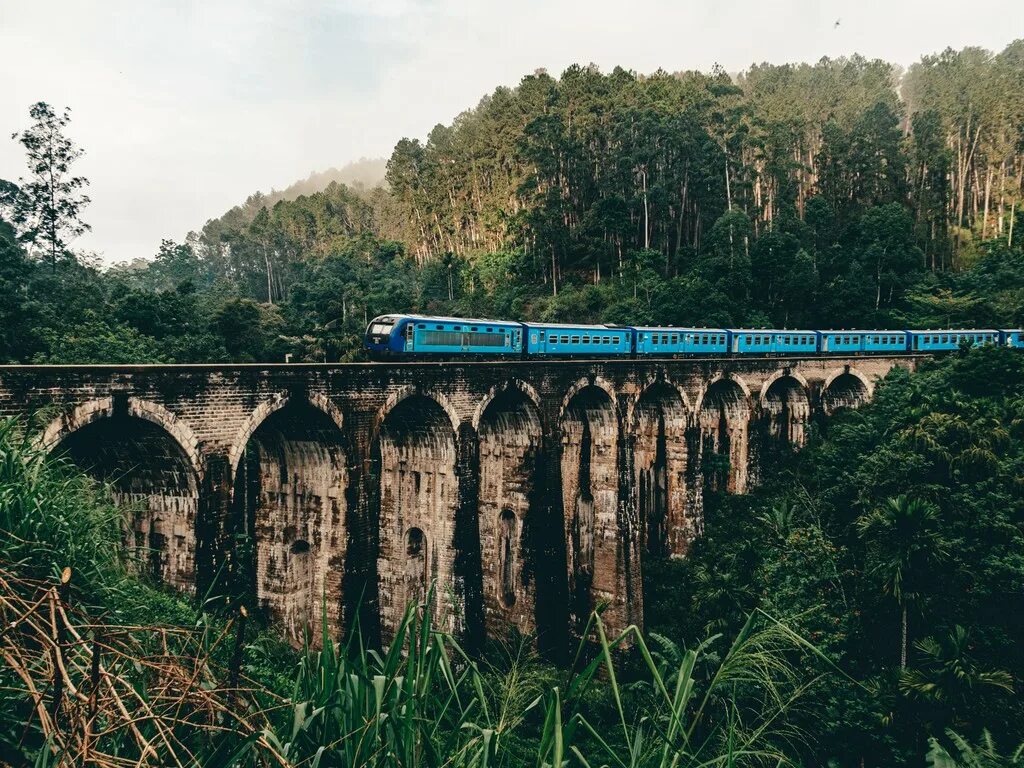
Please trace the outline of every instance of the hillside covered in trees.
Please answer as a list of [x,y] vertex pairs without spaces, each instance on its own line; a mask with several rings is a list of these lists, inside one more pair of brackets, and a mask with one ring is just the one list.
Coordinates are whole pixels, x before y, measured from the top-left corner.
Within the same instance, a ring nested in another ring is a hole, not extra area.
[[[554,669],[517,637],[495,644],[476,659],[414,610],[389,652],[363,646],[354,630],[346,647],[288,648],[244,594],[192,600],[154,585],[123,547],[122,515],[104,488],[38,447],[27,423],[0,423],[0,764],[144,764],[377,766],[440,765],[795,766],[985,768],[1019,765],[1024,757],[1024,619],[1024,355],[987,347],[949,355],[880,381],[872,403],[810,426],[808,446],[798,454],[765,446],[762,485],[742,497],[706,491],[704,532],[683,561],[644,561],[645,630],[628,653],[582,645],[573,669]],[[854,57],[808,65],[757,65],[742,73],[635,73],[574,66],[557,78],[536,72],[419,139],[398,141],[380,185],[339,183],[334,171],[247,201],[148,259],[102,269],[72,246],[88,222],[87,180],[75,176],[71,116],[37,103],[19,140],[30,160],[26,178],[0,184],[0,362],[170,362],[357,359],[364,323],[377,313],[411,310],[518,318],[723,325],[1020,327],[1024,319],[1024,40],[996,54],[972,48],[925,57],[907,69]],[[56,633],[86,640],[58,646]]]
[[1024,40],[996,54],[973,48],[925,56],[907,69],[857,56],[797,65],[758,64],[734,78],[722,71],[640,74],[576,66],[556,77],[537,71],[514,88],[500,88],[448,125],[438,125],[425,140],[401,139],[387,162],[386,183],[372,188],[312,177],[290,192],[255,195],[178,243],[165,241],[153,259],[98,271],[68,245],[48,252],[29,216],[17,217],[18,184],[3,184],[7,224],[0,226],[0,285],[5,313],[0,358],[10,361],[166,360],[353,359],[367,319],[379,313],[412,310],[528,319],[788,327],[1020,326],[1024,301]]

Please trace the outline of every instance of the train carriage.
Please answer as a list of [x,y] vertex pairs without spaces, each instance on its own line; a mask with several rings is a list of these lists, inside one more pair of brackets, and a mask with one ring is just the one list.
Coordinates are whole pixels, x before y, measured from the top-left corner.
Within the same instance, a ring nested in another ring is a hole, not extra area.
[[389,315],[376,318],[368,325],[365,345],[372,355],[386,357],[399,355],[404,357],[462,355],[519,356],[523,349],[522,324],[512,322],[491,320],[409,315]]
[[908,348],[908,337],[906,331],[884,330],[843,330],[821,331],[821,352],[826,353],[856,354],[867,353],[888,353],[905,352]]
[[733,353],[740,354],[788,354],[813,353],[818,351],[818,333],[812,330],[786,329],[729,329],[730,348]]
[[914,351],[952,351],[958,349],[963,345],[977,346],[998,344],[999,338],[999,332],[993,329],[979,330],[947,329],[919,330],[907,331],[910,341],[909,350]]
[[638,326],[633,329],[636,335],[635,347],[637,355],[668,355],[666,356],[709,354],[725,354],[729,351],[727,329],[699,328],[659,327]]
[[630,356],[633,351],[632,343],[634,334],[633,328],[605,325],[583,325],[540,323],[522,323],[526,333],[525,345],[527,354],[531,356],[596,356],[605,357]]
[[1020,329],[1005,329],[999,331],[999,345],[1019,349],[1024,349],[1024,330]]

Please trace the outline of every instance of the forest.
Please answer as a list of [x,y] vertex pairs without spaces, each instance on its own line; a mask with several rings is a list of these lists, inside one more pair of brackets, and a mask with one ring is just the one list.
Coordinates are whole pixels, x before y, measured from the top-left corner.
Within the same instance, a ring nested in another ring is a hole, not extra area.
[[[705,531],[685,559],[644,563],[645,631],[609,638],[598,615],[569,668],[551,666],[526,638],[502,638],[473,657],[413,608],[391,650],[363,646],[359,633],[295,650],[280,640],[251,604],[233,595],[193,601],[152,584],[121,547],[121,516],[106,489],[35,447],[29,423],[0,424],[0,765],[147,764],[279,766],[617,766],[637,768],[765,766],[991,768],[1024,764],[1024,357],[1008,349],[957,352],[880,381],[872,403],[812,425],[805,449],[765,451],[761,486],[743,497],[706,491]],[[1021,327],[1024,321],[1024,40],[995,53],[972,47],[925,56],[908,68],[856,56],[795,65],[756,64],[742,73],[600,71],[579,65],[555,77],[538,70],[420,138],[399,140],[377,184],[365,173],[347,184],[334,171],[244,203],[131,263],[106,266],[73,246],[88,224],[88,180],[75,175],[72,113],[36,103],[17,137],[29,160],[25,177],[0,183],[0,363],[359,361],[364,324],[377,313],[408,311],[528,319],[759,327]],[[52,651],[55,633],[79,639],[65,658]]]
[[[722,71],[640,74],[574,66],[557,78],[540,71],[513,88],[500,88],[426,138],[399,140],[379,184],[366,183],[381,166],[365,160],[347,177],[328,172],[271,195],[257,194],[177,242],[165,241],[155,253],[104,269],[68,244],[87,226],[87,180],[71,175],[80,149],[68,138],[70,115],[45,104],[33,106],[33,122],[17,139],[27,147],[29,174],[0,184],[0,361],[49,362],[336,360],[357,360],[367,320],[380,313],[410,311],[504,318],[746,327],[1015,327],[1024,324],[1022,202],[1024,195],[1024,40],[996,54],[972,47],[923,57],[905,71],[889,63],[854,56],[807,65],[756,65],[734,78]],[[39,152],[43,135],[61,136],[59,151]],[[44,178],[57,178],[62,192],[52,206]]]

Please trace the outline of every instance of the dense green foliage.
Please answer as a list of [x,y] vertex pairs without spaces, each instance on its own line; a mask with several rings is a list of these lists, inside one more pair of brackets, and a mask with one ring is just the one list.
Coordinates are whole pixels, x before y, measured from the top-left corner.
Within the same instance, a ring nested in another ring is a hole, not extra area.
[[0,182],[0,216],[19,225],[0,229],[0,303],[13,317],[0,338],[0,360],[66,362],[144,360],[183,361],[353,359],[367,320],[382,312],[411,311],[524,319],[789,327],[1019,326],[1024,323],[1024,41],[994,55],[974,47],[923,58],[902,75],[889,63],[854,56],[810,65],[757,65],[733,79],[722,72],[639,75],[619,69],[604,75],[592,67],[571,67],[558,78],[536,72],[514,89],[500,88],[447,126],[437,126],[425,141],[401,139],[387,163],[386,186],[346,186],[337,180],[360,176],[333,171],[269,196],[257,194],[179,243],[165,242],[153,258],[102,271],[54,255],[45,235],[14,215],[32,187]]
[[[647,606],[653,629],[690,638],[709,627],[731,633],[756,606],[777,616],[815,643],[862,686],[839,679],[813,693],[813,720],[801,725],[819,738],[807,742],[809,764],[855,765],[862,756],[869,765],[918,765],[931,735],[953,750],[944,736],[946,728],[979,740],[986,727],[1004,748],[1024,741],[1024,706],[1019,687],[1024,674],[1024,620],[1014,606],[1021,602],[1024,568],[1024,360],[1010,350],[983,350],[934,363],[913,376],[897,368],[879,388],[874,403],[855,412],[843,412],[818,428],[807,448],[795,457],[781,456],[769,466],[764,487],[747,497],[716,498],[708,505],[705,534],[686,561],[660,567]],[[680,591],[689,591],[689,605],[680,612]]]

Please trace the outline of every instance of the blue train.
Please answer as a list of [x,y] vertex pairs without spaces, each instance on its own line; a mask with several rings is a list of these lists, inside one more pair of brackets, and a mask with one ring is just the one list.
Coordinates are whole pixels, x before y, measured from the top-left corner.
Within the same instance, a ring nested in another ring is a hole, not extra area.
[[848,355],[952,351],[964,346],[997,345],[1024,349],[1024,329],[859,330],[733,329],[539,323],[398,314],[378,316],[366,329],[365,346],[372,359],[439,359],[464,356],[544,358],[588,357],[614,358],[752,355],[757,356],[824,354]]

